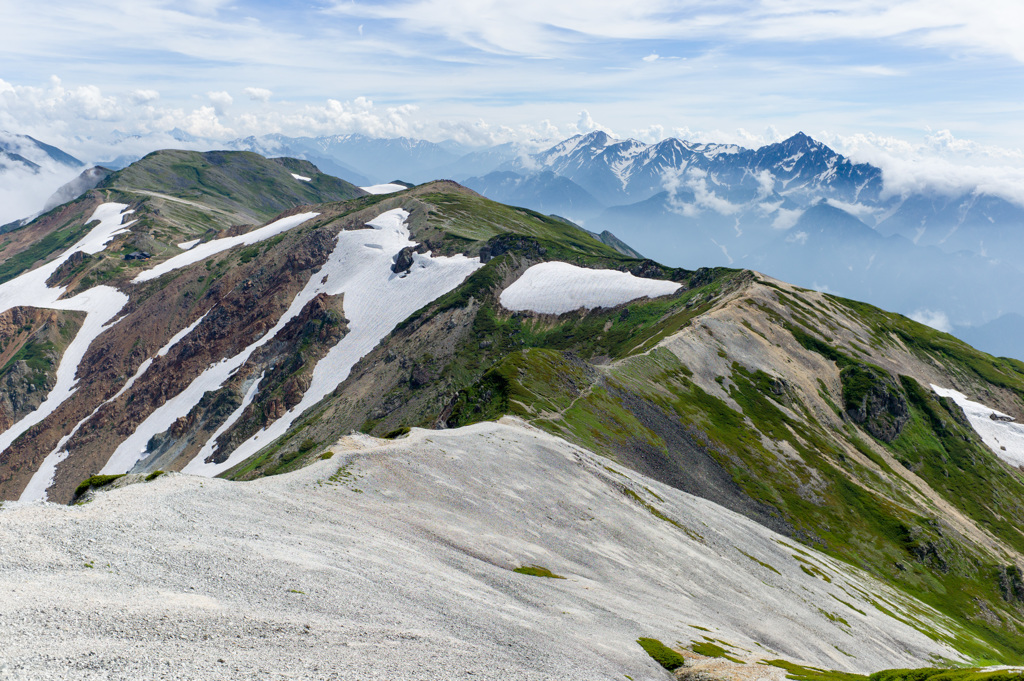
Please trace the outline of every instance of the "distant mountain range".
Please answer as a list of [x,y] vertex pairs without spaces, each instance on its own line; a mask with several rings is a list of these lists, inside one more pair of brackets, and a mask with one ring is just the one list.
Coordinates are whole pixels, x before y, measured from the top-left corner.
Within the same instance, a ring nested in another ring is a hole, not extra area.
[[977,346],[1024,359],[1024,342],[1006,338],[1001,316],[1024,314],[1024,207],[977,189],[950,196],[936,191],[901,195],[887,194],[882,169],[868,164],[856,163],[803,134],[753,150],[730,145],[696,144],[670,138],[654,144],[613,139],[602,131],[576,136],[538,153],[509,160],[491,172],[463,179],[465,184],[494,199],[566,216],[594,231],[609,230],[641,252],[676,266],[692,267],[718,265],[750,267],[808,287],[868,300],[970,336]]
[[[984,349],[1024,359],[1024,343],[1005,334],[1024,313],[1024,241],[1024,207],[979,189],[950,194],[932,190],[900,195],[888,192],[881,168],[855,162],[802,133],[758,149],[666,139],[653,144],[616,139],[601,131],[575,136],[546,148],[512,143],[483,148],[405,138],[383,139],[357,134],[294,138],[278,134],[241,138],[226,143],[206,140],[176,130],[147,136],[121,135],[103,165],[115,170],[135,161],[146,144],[253,151],[267,157],[294,157],[310,161],[322,171],[361,186],[400,180],[419,183],[441,178],[454,179],[492,199],[564,217],[595,233],[610,232],[638,251],[677,267],[721,266],[750,267],[804,286],[870,301],[954,331]],[[82,169],[73,156],[28,137],[7,135],[0,147],[0,169],[16,168],[27,187],[36,164]],[[50,200],[34,199],[39,207],[8,216],[21,218],[71,197],[69,189]],[[62,183],[52,180],[36,193],[48,196]],[[88,187],[89,178],[80,178],[71,188]]]
[[71,180],[86,167],[84,163],[67,152],[29,136],[0,130],[0,232],[5,225],[37,215],[52,194],[60,187]]

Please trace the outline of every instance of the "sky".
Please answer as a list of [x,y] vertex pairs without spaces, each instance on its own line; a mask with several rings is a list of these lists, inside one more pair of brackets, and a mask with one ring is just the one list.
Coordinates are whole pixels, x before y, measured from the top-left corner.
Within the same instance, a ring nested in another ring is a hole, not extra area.
[[860,160],[928,169],[923,180],[905,173],[905,182],[977,181],[1024,185],[1024,40],[1024,3],[1016,0],[725,0],[711,3],[685,0],[386,0],[379,2],[336,0],[114,0],[26,2],[0,0],[0,129],[32,135],[95,161],[119,134],[150,134],[178,128],[200,137],[222,140],[256,134],[316,135],[350,133],[454,140],[475,145],[559,139],[598,128],[651,142],[669,136],[756,146],[803,131]]

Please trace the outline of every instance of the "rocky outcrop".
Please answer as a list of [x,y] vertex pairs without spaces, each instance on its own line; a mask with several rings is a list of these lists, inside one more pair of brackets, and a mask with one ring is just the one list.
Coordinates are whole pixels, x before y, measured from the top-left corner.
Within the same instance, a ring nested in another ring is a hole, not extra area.
[[890,376],[879,368],[863,364],[855,364],[844,368],[840,375],[843,386],[843,396],[845,412],[854,422],[863,427],[874,437],[888,443],[893,441],[899,434],[910,417],[909,407],[900,389]]
[[30,367],[26,361],[18,360],[4,370],[0,379],[0,427],[6,429],[26,414],[36,409],[53,387],[55,380],[53,372],[38,372]]
[[414,262],[413,254],[421,254],[425,253],[429,250],[425,244],[421,243],[414,246],[406,247],[401,249],[395,257],[395,261],[391,268],[394,273],[402,273],[409,272]]
[[27,308],[13,308],[0,315],[0,428],[5,429],[35,409],[44,401],[56,382],[56,371],[64,349],[77,330],[81,315],[77,313]]

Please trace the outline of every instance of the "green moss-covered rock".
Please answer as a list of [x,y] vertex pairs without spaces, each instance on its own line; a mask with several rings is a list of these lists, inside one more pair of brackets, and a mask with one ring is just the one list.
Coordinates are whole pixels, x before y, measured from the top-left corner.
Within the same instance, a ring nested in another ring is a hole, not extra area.
[[910,417],[907,402],[895,381],[881,369],[865,364],[852,364],[842,369],[840,375],[843,387],[842,394],[846,414],[876,438],[885,442],[892,442],[900,433]]

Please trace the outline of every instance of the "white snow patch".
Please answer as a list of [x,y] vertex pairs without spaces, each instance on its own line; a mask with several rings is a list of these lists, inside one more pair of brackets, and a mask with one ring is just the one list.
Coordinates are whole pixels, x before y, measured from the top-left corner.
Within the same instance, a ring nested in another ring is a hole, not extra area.
[[47,501],[47,490],[53,483],[57,467],[70,454],[66,451],[62,451],[63,441],[61,445],[45,458],[39,469],[34,474],[18,499],[19,502]]
[[389,194],[407,189],[409,188],[401,184],[389,183],[384,184],[380,184],[359,188],[369,193],[377,195],[382,194]]
[[[346,378],[354,365],[375,347],[396,325],[418,309],[457,286],[482,265],[478,259],[458,255],[450,258],[415,254],[412,268],[406,276],[391,272],[394,256],[404,247],[413,246],[406,221],[410,213],[400,208],[383,213],[366,224],[374,230],[340,231],[335,249],[321,270],[312,276],[277,326],[260,341],[269,340],[286,321],[298,313],[307,302],[320,293],[331,295],[344,294],[344,313],[349,322],[349,332],[317,364],[313,372],[310,385],[300,402],[283,416],[235,449],[227,460],[220,464],[205,464],[198,455],[184,468],[183,472],[214,476],[235,465],[285,433],[291,425],[304,411],[318,402]],[[169,421],[162,420],[153,426],[163,431]]]
[[292,177],[297,180],[305,182],[307,182],[311,181],[311,178],[293,173],[291,173]]
[[969,400],[964,394],[952,389],[941,388],[933,384],[931,388],[938,395],[952,399],[965,413],[974,430],[980,435],[984,443],[1000,458],[1014,466],[1024,465],[1024,425],[1018,423],[991,419],[992,415],[1003,418],[1012,418],[1007,415],[980,403]]
[[527,310],[544,314],[558,314],[582,308],[610,307],[643,297],[655,297],[674,293],[681,285],[674,282],[641,278],[624,272],[583,268],[562,262],[548,262],[532,266],[516,281],[501,293],[500,302],[507,309],[514,311]]
[[284,432],[303,411],[317,402],[348,376],[351,367],[400,322],[419,308],[455,287],[480,266],[479,260],[462,256],[433,258],[428,255],[415,255],[411,272],[403,277],[390,271],[394,256],[404,247],[415,245],[409,238],[406,210],[396,209],[385,213],[366,224],[374,229],[343,231],[337,236],[337,246],[320,271],[313,275],[272,329],[237,355],[214,364],[193,380],[189,386],[155,410],[114,451],[101,473],[121,473],[130,470],[144,454],[151,436],[164,431],[176,419],[187,414],[207,391],[219,389],[256,349],[268,342],[319,293],[334,295],[344,293],[345,314],[349,321],[349,332],[315,367],[309,388],[301,402],[279,420],[236,449],[223,464],[204,464],[198,456],[185,467],[187,472],[213,476],[230,467]]
[[189,250],[195,246],[200,243],[201,239],[195,239],[191,240],[177,244],[178,247],[183,250]]
[[99,224],[55,260],[0,285],[0,312],[19,306],[87,312],[87,316],[78,334],[65,350],[56,373],[56,382],[50,393],[40,406],[0,435],[0,451],[5,450],[18,436],[50,414],[74,392],[78,366],[88,348],[99,334],[107,328],[106,324],[118,314],[128,300],[127,296],[114,288],[106,286],[95,287],[68,299],[59,299],[65,291],[64,287],[50,288],[45,282],[76,250],[91,254],[101,252],[110,240],[127,229],[130,224],[121,225],[122,217],[127,211],[127,204],[106,203],[98,207],[88,222],[99,220]]
[[276,236],[297,226],[318,215],[314,212],[308,212],[282,218],[263,227],[242,235],[217,239],[200,244],[159,264],[155,267],[139,274],[132,282],[139,283],[155,279],[169,272],[182,268],[239,245],[251,245]]
[[221,435],[234,425],[254,399],[258,392],[259,386],[265,375],[265,371],[256,379],[248,389],[240,405],[210,437],[201,450],[194,458],[190,465],[196,462],[202,462],[215,453],[217,446],[216,441]]

